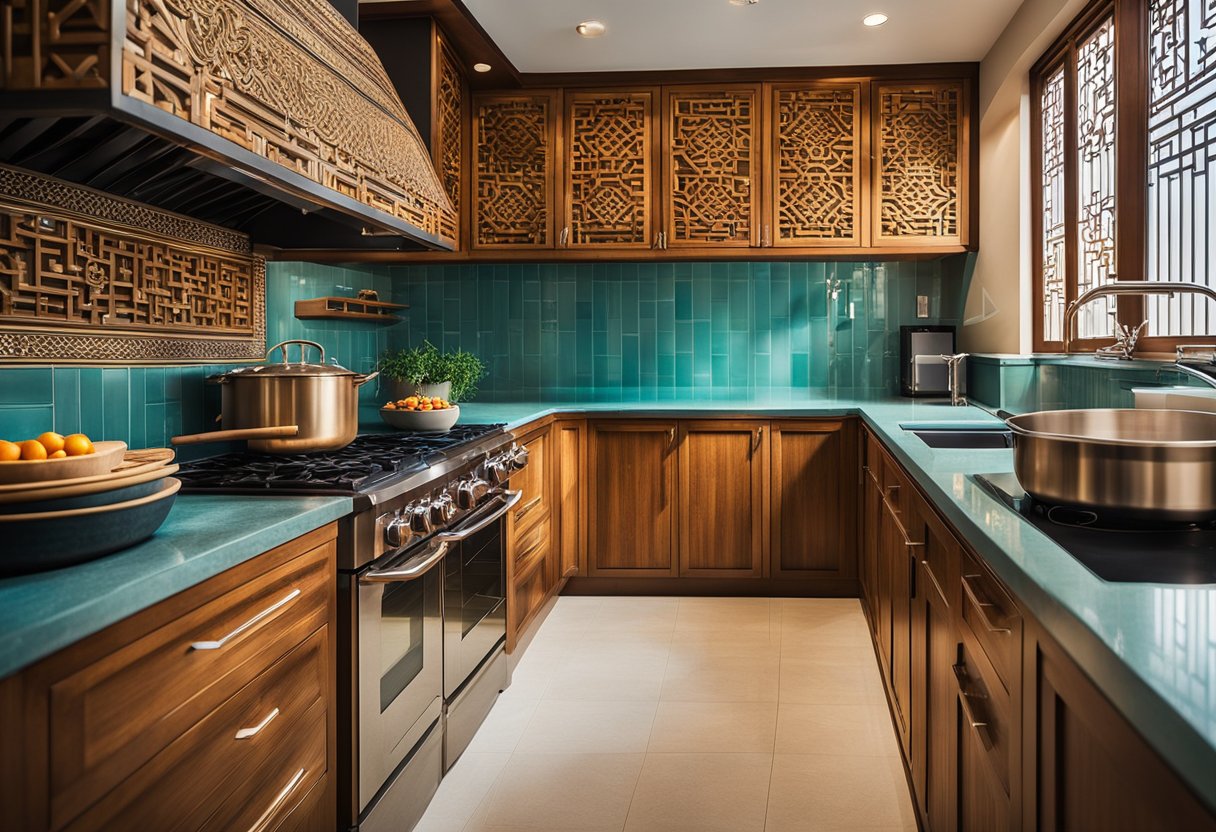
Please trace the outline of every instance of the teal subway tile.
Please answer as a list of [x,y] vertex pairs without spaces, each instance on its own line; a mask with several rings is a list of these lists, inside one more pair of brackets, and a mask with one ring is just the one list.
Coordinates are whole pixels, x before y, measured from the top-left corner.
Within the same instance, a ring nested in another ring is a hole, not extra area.
[[[54,417],[53,430],[65,435],[82,431],[81,425],[82,405],[80,383],[81,369],[58,367],[53,370],[54,386],[53,395]],[[88,375],[100,372],[92,368],[86,368],[82,371]]]
[[104,427],[104,392],[103,376],[105,369],[89,367],[81,369],[79,373],[79,419],[77,429],[87,435],[105,438]]
[[690,353],[693,349],[693,323],[686,321],[677,321],[675,328],[675,348],[677,352]]
[[[129,369],[108,369],[102,369],[102,427],[104,439],[119,439],[131,445],[131,422],[130,415],[135,397],[132,389]],[[142,388],[139,406],[142,410]]]
[[690,280],[678,280],[675,285],[675,316],[678,321],[690,321],[694,318],[693,309],[693,286]]
[[797,388],[805,388],[810,386],[810,356],[805,353],[794,353],[791,357],[791,373],[790,386]]
[[675,357],[675,385],[685,387],[692,387],[693,383],[693,368],[692,355],[689,353],[677,353]]
[[0,383],[0,405],[52,405],[54,400],[54,377],[52,368],[36,367],[38,368],[7,368],[0,370],[3,374],[3,383]]
[[34,438],[51,428],[54,422],[55,412],[54,405],[49,402],[45,404],[29,405],[0,405],[0,438],[15,442]]

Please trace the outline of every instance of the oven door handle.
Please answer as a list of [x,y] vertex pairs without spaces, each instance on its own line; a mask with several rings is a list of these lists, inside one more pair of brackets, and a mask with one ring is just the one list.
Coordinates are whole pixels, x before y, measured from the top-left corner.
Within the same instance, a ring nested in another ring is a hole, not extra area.
[[373,570],[359,577],[359,583],[389,583],[406,582],[419,578],[427,572],[446,555],[449,545],[445,542],[441,542],[427,551],[411,558],[399,566],[380,570]]
[[467,538],[500,519],[504,515],[518,503],[522,497],[522,491],[501,491],[495,499],[505,499],[501,507],[497,509],[490,514],[466,527],[457,530],[440,532],[436,535],[437,539],[445,541],[460,541]]

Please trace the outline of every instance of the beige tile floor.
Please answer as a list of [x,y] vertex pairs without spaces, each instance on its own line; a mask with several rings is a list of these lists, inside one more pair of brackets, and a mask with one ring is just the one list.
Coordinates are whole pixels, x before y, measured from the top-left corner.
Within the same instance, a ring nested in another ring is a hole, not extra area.
[[561,597],[519,662],[510,688],[501,696],[467,751],[442,783],[417,832],[810,832],[845,830],[916,830],[914,815],[863,614],[856,599],[813,599]]

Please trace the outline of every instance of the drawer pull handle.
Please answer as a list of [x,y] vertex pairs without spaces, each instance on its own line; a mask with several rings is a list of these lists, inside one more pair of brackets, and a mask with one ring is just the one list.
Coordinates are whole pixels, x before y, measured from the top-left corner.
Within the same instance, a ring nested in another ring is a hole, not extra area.
[[542,500],[542,496],[538,495],[526,503],[520,509],[516,511],[515,516],[516,521],[519,521],[540,504]]
[[218,650],[224,648],[229,642],[262,623],[270,616],[299,597],[302,593],[301,589],[295,588],[280,600],[263,610],[217,641],[204,641],[194,642],[190,645],[191,649],[200,651],[207,650]]
[[985,694],[968,690],[966,668],[960,664],[956,664],[951,667],[957,680],[960,696],[959,701],[962,708],[965,721],[975,730],[986,750],[991,750],[993,743],[989,729],[989,723],[977,717],[972,702],[985,700],[989,697]]
[[262,731],[265,727],[279,715],[280,709],[276,707],[260,722],[255,726],[238,730],[235,735],[235,740],[242,740],[252,738]]
[[1010,634],[1012,629],[994,624],[988,613],[989,608],[1000,610],[996,605],[988,601],[981,600],[971,582],[982,577],[978,574],[964,575],[962,580],[963,588],[967,596],[976,607],[985,628],[988,632],[998,634]]
[[302,768],[297,771],[286,785],[276,796],[272,802],[254,824],[250,827],[249,832],[263,832],[270,827],[270,823],[278,811],[303,780],[307,769]]

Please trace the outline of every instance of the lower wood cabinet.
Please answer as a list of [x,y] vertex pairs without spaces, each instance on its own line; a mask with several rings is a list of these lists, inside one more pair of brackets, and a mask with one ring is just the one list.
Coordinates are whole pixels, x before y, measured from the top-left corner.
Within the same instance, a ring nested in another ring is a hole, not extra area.
[[557,455],[557,493],[556,503],[558,510],[558,574],[561,579],[566,579],[579,573],[580,569],[585,569],[583,563],[587,537],[586,508],[586,489],[583,483],[582,473],[586,466],[586,425],[582,419],[558,420],[555,424]]
[[768,462],[767,422],[748,420],[681,421],[678,432],[679,575],[696,577],[759,577],[763,574],[767,510]]
[[677,477],[676,454],[678,427],[674,421],[612,420],[589,421],[589,443],[587,476],[589,511],[589,576],[661,577],[677,575],[676,534],[676,515]]
[[[0,793],[5,829],[225,829],[334,828],[336,821],[335,763],[336,759],[336,525],[329,525],[253,559],[116,624],[0,682],[0,771],[5,775]],[[192,646],[216,643],[230,633],[240,633],[221,649]]]

